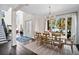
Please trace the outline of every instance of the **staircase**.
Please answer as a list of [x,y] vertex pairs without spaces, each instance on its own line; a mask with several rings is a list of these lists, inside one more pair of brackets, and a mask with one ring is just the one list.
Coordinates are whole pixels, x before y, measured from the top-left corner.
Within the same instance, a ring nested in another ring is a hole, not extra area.
[[0,21],[0,44],[7,43],[9,41],[7,41],[5,33],[1,20]]

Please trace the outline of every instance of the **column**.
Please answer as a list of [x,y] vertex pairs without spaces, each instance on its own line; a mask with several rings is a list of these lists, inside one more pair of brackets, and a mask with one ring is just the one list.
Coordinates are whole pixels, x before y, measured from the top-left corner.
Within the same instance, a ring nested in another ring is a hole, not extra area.
[[16,44],[16,11],[12,10],[11,14],[12,12],[11,17],[12,29],[12,46],[15,46]]
[[77,37],[76,42],[79,46],[79,12],[76,14],[78,15],[77,20]]

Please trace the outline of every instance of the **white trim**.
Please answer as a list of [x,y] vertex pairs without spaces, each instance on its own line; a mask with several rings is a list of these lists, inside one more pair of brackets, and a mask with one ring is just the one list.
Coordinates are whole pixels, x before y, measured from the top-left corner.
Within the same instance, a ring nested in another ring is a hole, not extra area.
[[10,10],[12,11],[11,14],[11,20],[12,22],[11,21],[12,25],[12,46],[15,46],[16,44],[16,11]]

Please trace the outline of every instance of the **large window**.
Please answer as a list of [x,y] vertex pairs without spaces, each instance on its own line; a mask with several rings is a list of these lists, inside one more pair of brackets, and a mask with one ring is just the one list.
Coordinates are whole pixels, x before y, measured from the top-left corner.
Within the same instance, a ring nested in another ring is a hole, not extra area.
[[49,20],[49,29],[53,32],[64,32],[65,28],[65,18],[56,17],[55,19],[51,20]]
[[49,22],[48,25],[49,23],[48,28],[53,32],[61,32],[68,38],[72,36],[74,35],[72,34],[76,35],[76,13],[73,13],[64,15],[57,16],[55,17],[57,18],[49,20]]

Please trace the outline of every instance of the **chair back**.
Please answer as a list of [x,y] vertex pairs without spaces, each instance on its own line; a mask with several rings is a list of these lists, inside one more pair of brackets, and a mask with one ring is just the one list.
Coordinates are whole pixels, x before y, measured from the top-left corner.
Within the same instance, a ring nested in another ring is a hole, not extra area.
[[52,37],[54,41],[61,42],[61,33],[59,32],[54,32],[53,34],[52,32]]

